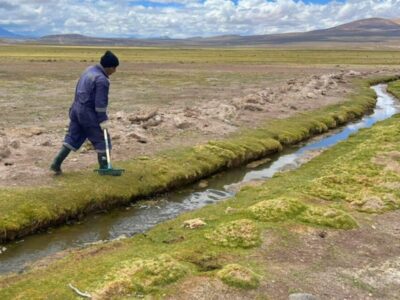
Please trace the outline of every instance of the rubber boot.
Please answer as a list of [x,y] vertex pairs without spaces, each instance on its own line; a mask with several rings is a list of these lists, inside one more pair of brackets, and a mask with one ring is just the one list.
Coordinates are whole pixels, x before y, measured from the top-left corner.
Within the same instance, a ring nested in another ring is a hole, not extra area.
[[69,154],[71,151],[70,149],[63,145],[61,149],[57,155],[54,159],[53,162],[50,167],[50,170],[54,172],[56,174],[54,175],[59,175],[62,173],[61,166],[62,163]]
[[107,169],[108,167],[107,158],[106,153],[97,153],[98,157],[99,169]]

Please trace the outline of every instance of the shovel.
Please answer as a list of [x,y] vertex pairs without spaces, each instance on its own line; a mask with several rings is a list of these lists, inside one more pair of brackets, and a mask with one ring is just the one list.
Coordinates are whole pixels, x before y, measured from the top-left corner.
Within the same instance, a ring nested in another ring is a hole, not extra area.
[[122,174],[125,170],[123,169],[114,169],[111,164],[111,162],[109,146],[108,138],[107,129],[104,129],[104,136],[106,147],[107,164],[107,168],[101,169],[97,169],[93,171],[100,173],[98,174],[100,175],[117,176],[121,176]]

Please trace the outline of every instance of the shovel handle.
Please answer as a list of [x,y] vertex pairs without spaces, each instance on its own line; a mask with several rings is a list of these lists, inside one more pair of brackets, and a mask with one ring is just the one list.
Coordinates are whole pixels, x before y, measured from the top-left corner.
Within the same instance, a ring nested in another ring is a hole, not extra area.
[[110,154],[109,145],[107,129],[102,130],[104,131],[104,137],[106,148],[106,153],[108,169],[111,169],[111,163]]

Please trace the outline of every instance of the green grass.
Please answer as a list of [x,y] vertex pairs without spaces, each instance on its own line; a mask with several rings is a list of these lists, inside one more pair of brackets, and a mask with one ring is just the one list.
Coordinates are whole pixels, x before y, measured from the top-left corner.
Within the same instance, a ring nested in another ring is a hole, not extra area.
[[[375,95],[368,85],[376,81],[359,81],[357,94],[352,95],[346,102],[308,113],[303,113],[287,119],[274,120],[257,129],[240,132],[224,140],[211,141],[206,144],[184,149],[177,149],[160,153],[150,158],[146,157],[139,157],[135,159],[118,163],[118,167],[126,169],[126,173],[120,177],[112,178],[99,176],[93,172],[85,171],[67,174],[55,181],[53,186],[18,188],[0,188],[0,240],[11,240],[47,227],[54,224],[64,223],[67,219],[78,217],[93,211],[124,204],[134,200],[169,190],[209,176],[222,170],[256,160],[281,150],[284,145],[293,144],[360,117],[367,112],[372,110],[375,104]],[[330,190],[319,190],[315,193],[330,193]]]
[[395,96],[400,99],[400,79],[399,81],[395,81],[388,84],[388,90],[387,88],[388,92],[389,92]]
[[217,275],[222,281],[228,285],[235,287],[246,289],[252,289],[256,288],[259,284],[259,277],[253,271],[242,266],[237,264],[232,264],[225,266],[222,270],[217,273]]
[[[268,274],[268,270],[257,262],[257,255],[251,255],[258,248],[268,229],[281,234],[284,240],[287,226],[300,224],[325,228],[353,228],[361,218],[366,220],[370,212],[379,213],[400,208],[400,192],[392,183],[400,182],[400,162],[398,158],[400,153],[398,124],[400,119],[399,115],[382,122],[369,129],[363,129],[356,135],[328,150],[295,171],[278,174],[260,186],[243,188],[234,198],[187,213],[155,227],[144,235],[140,234],[132,238],[72,251],[46,267],[18,275],[0,278],[0,299],[75,299],[76,295],[66,285],[70,283],[103,299],[119,299],[149,295],[158,298],[176,294],[182,281],[197,276],[219,278],[227,284],[240,288],[256,288]],[[185,220],[200,218],[206,222],[205,226],[192,230],[182,227]],[[369,199],[381,199],[382,207],[374,211],[366,212],[363,208]],[[260,218],[256,213],[264,209],[273,209],[276,218]],[[390,160],[390,167],[399,165],[399,169],[388,169],[386,164],[381,164],[381,159]],[[290,199],[291,205],[283,206],[282,199]],[[165,240],[179,240],[175,243],[166,243]],[[287,237],[287,243],[293,243],[292,237]],[[225,213],[228,207],[232,208],[230,213]],[[269,247],[279,247],[277,242]]]
[[0,54],[1,60],[21,60],[50,62],[59,61],[97,62],[99,58],[107,48],[115,51],[121,59],[121,62],[164,63],[181,63],[185,64],[190,63],[231,64],[233,63],[268,64],[329,64],[384,65],[393,65],[398,64],[400,57],[399,51],[381,50],[291,50],[286,49],[224,48],[210,48],[198,49],[143,47],[101,47],[79,46],[52,46],[30,45],[16,45],[12,46],[4,46],[0,47]]

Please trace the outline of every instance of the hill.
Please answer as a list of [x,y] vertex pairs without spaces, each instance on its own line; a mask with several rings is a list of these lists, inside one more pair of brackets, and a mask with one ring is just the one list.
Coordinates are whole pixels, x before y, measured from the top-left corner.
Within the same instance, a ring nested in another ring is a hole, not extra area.
[[392,20],[380,18],[371,18],[355,21],[330,28],[305,32],[288,33],[280,34],[247,36],[233,35],[216,36],[207,38],[199,37],[184,39],[157,38],[147,39],[107,38],[98,38],[74,34],[45,36],[39,39],[39,43],[50,44],[94,45],[114,45],[137,46],[237,46],[260,45],[283,45],[301,43],[326,42],[353,43],[361,43],[372,42],[376,43],[396,40],[400,42],[400,20]]

